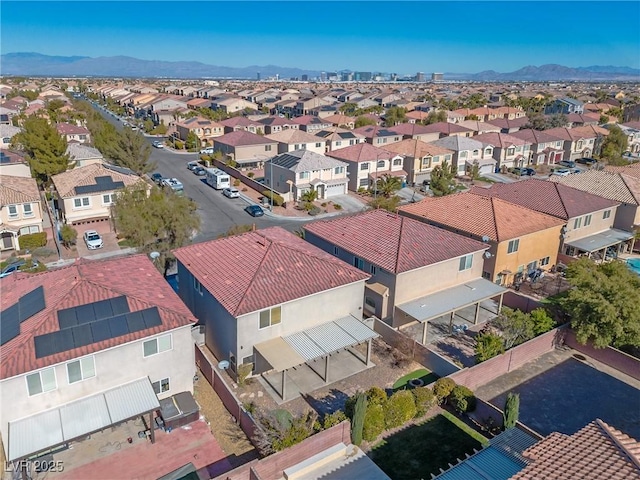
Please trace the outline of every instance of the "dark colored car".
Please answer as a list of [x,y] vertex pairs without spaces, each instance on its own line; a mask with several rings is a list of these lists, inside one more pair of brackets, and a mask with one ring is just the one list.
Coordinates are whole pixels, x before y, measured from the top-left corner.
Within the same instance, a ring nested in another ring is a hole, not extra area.
[[29,263],[24,259],[17,260],[18,261],[11,263],[4,268],[0,274],[0,278],[3,278],[9,275],[18,271],[28,271],[32,270],[37,269],[40,265],[38,261],[34,259]]
[[198,176],[202,176],[206,175],[206,170],[204,167],[198,166],[192,172]]
[[558,162],[558,164],[569,168],[575,168],[576,166],[575,162],[570,160],[565,160]]
[[584,157],[584,158],[577,159],[576,162],[582,164],[590,166],[596,164],[597,162],[598,161],[593,158]]
[[256,205],[248,205],[244,210],[252,216],[255,217],[259,217],[264,215],[264,211],[263,210],[260,206]]
[[523,175],[534,176],[536,175],[536,171],[532,168],[530,168],[526,167],[528,168],[523,168],[524,173],[523,174]]
[[155,174],[154,172],[151,176],[152,181],[156,183],[156,184],[160,184],[162,182],[163,178],[162,174],[161,174],[157,172]]
[[517,176],[530,176],[535,175],[535,170],[531,168],[525,167],[516,167],[512,169],[511,168],[511,173]]

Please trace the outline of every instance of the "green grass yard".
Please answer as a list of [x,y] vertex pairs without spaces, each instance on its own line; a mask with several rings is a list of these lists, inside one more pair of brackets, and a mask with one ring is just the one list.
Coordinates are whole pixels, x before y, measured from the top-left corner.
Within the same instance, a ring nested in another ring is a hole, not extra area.
[[415,371],[401,377],[394,383],[393,388],[394,391],[405,389],[408,385],[408,381],[415,379],[420,379],[423,381],[424,385],[428,385],[436,381],[439,377],[435,374],[426,369],[419,369]]
[[472,454],[475,449],[479,450],[483,445],[488,443],[487,439],[469,427],[453,415],[447,412],[443,413],[431,418],[420,424],[411,426],[382,441],[374,447],[370,455],[374,462],[388,475],[394,480],[430,478],[432,473],[439,474],[441,468],[447,470],[449,463],[456,464],[458,459],[464,459],[466,454]]

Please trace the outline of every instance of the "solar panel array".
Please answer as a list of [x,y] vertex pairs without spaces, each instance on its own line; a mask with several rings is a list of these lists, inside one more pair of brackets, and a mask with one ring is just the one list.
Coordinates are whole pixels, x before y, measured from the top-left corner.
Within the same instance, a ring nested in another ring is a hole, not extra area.
[[63,329],[112,317],[130,312],[127,300],[125,296],[120,296],[114,298],[95,302],[66,309],[60,310],[57,312],[59,327]]
[[44,288],[40,286],[19,298],[18,302],[0,312],[0,345],[3,345],[15,338],[20,334],[20,324],[45,308]]
[[116,166],[109,164],[104,164],[105,168],[115,171],[122,174],[129,175],[135,175],[135,172],[127,168],[123,167]]
[[[161,325],[162,321],[157,307],[152,307],[147,309],[134,312],[128,312],[101,319],[94,318],[91,322],[84,322],[85,318],[75,324],[69,320],[63,320],[67,326],[57,331],[34,337],[36,358],[40,358],[114,338]],[[76,311],[76,319],[80,320],[77,313],[89,312],[88,307],[78,311],[79,307],[74,307]],[[92,306],[94,313],[96,310],[94,304],[87,304],[80,307]],[[103,304],[101,308],[108,308],[103,302],[94,302]],[[71,318],[71,316],[65,317],[63,314],[63,318]]]
[[84,185],[77,186],[74,188],[76,194],[82,194],[95,193],[114,190],[121,189],[125,186],[123,181],[118,181],[114,182],[112,176],[99,176],[95,178],[96,184]]

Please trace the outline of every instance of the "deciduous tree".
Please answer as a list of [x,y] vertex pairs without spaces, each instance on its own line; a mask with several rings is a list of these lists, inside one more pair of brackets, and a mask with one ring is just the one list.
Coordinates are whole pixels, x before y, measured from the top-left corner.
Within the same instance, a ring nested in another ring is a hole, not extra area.
[[482,331],[476,336],[475,355],[476,363],[480,363],[503,353],[504,353],[505,349],[503,341],[501,337],[489,331]]
[[392,106],[388,108],[385,114],[385,126],[390,127],[394,126],[398,124],[406,121],[406,114],[407,112],[405,108]]
[[453,166],[448,163],[445,160],[442,164],[437,166],[432,170],[431,175],[430,188],[435,196],[441,196],[448,195],[455,192],[455,172]]
[[149,158],[151,154],[151,147],[142,134],[133,131],[129,129],[123,129],[118,135],[112,158],[117,165],[127,168],[139,175],[142,175],[151,171],[155,168],[155,163],[149,162]]
[[628,139],[620,127],[616,125],[612,125],[609,129],[609,134],[606,138],[603,143],[600,157],[609,164],[616,165],[624,165],[629,163],[621,157],[628,147]]

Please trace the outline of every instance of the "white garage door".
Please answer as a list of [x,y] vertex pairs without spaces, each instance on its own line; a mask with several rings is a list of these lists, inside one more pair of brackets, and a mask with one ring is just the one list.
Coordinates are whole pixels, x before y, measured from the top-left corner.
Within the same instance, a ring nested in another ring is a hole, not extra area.
[[346,188],[346,182],[345,184],[329,185],[326,188],[326,198],[332,197],[333,196],[346,194],[347,189]]

